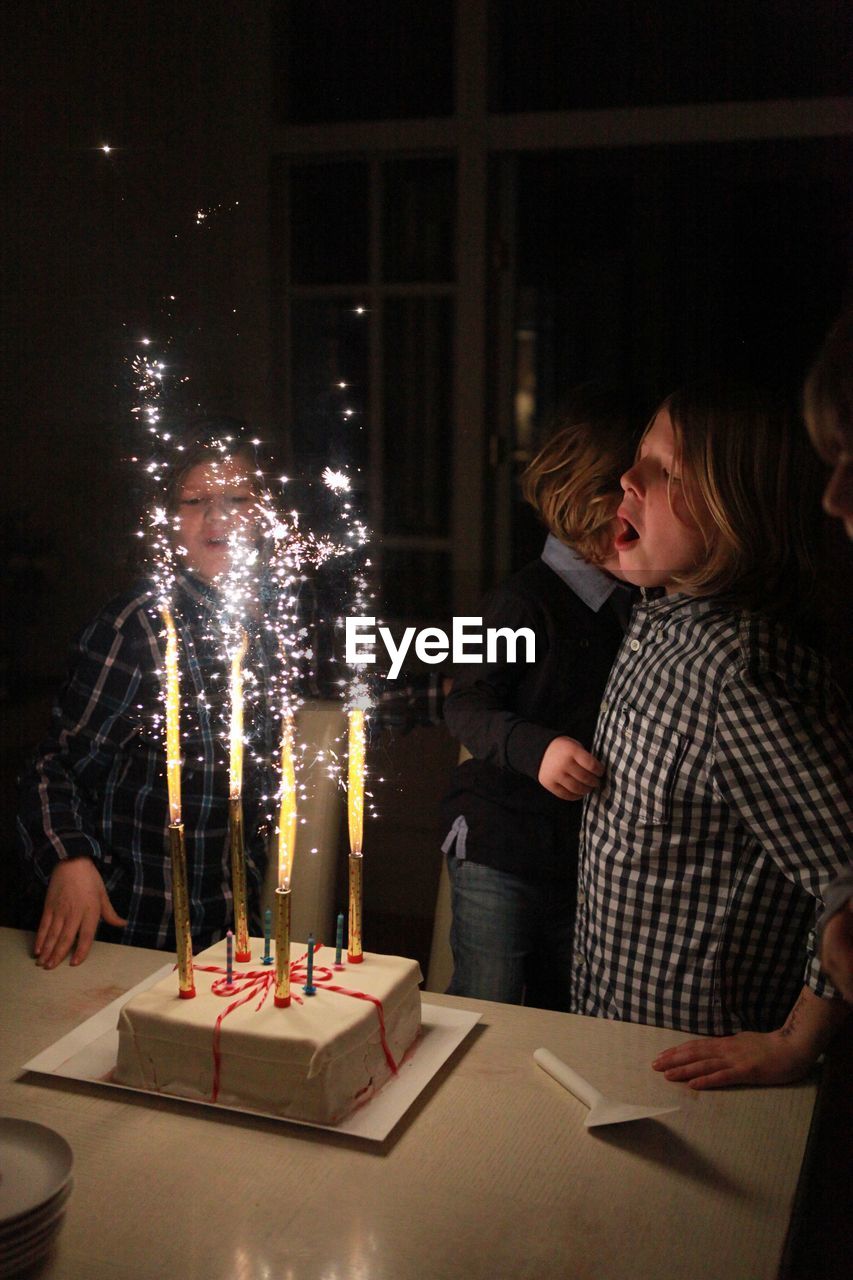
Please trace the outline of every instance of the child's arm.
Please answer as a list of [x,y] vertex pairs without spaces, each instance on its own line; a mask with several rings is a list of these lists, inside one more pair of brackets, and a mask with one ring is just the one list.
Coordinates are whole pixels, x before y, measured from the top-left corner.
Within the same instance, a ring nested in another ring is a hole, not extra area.
[[[816,915],[831,881],[849,865],[853,843],[853,745],[843,698],[833,687],[822,662],[813,654],[810,689],[791,679],[790,685],[774,673],[734,673],[722,691],[717,709],[711,775],[716,790],[757,844],[755,857],[766,856],[784,876],[815,899]],[[811,934],[804,959],[804,983],[818,996],[834,994],[816,954],[815,940]]]
[[[829,881],[850,854],[851,830],[849,779],[852,747],[843,714],[818,697],[811,700],[791,696],[779,680],[767,675],[744,677],[738,673],[723,691],[718,705],[712,773],[717,790],[785,876],[819,899]],[[836,998],[812,950],[804,959],[806,984],[782,1027],[772,1032],[745,1032],[684,1043],[661,1053],[652,1065],[670,1080],[687,1082],[697,1090],[745,1083],[772,1084],[794,1081],[806,1075],[847,1015],[845,1004]]]
[[[109,852],[100,847],[98,814],[111,768],[118,752],[138,732],[139,720],[133,710],[140,696],[141,677],[135,647],[124,628],[116,627],[110,618],[101,616],[83,633],[76,647],[69,676],[54,711],[51,735],[21,778],[21,797],[18,823],[23,857],[37,879],[48,886],[45,906],[37,934],[35,953],[44,967],[53,968],[64,959],[77,937],[74,963],[84,960],[101,917],[117,927],[126,923],[113,911],[100,870],[109,864]],[[156,636],[151,631],[150,642],[158,655]],[[152,657],[152,671],[160,660]]]
[[[484,628],[530,629],[535,637],[536,663],[502,661],[477,663],[455,669],[453,687],[445,700],[444,715],[451,734],[466,747],[473,757],[514,772],[525,774],[562,799],[577,799],[598,785],[601,765],[580,743],[524,712],[526,704],[548,705],[552,696],[539,666],[549,647],[548,626],[532,599],[506,585],[492,592],[482,609]],[[519,653],[525,653],[521,643]]]
[[772,1032],[743,1032],[727,1037],[713,1037],[687,1042],[662,1052],[652,1063],[653,1070],[662,1072],[669,1081],[686,1083],[698,1090],[742,1084],[773,1085],[793,1082],[806,1076],[849,1013],[842,1001],[820,998],[806,985],[782,1028]]

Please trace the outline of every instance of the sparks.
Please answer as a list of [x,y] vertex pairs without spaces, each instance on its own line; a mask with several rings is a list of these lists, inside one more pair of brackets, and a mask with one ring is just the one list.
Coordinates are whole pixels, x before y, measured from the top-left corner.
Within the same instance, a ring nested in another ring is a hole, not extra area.
[[348,476],[344,472],[334,471],[331,468],[327,467],[322,474],[322,478],[325,484],[334,492],[342,492],[350,490],[350,481]]

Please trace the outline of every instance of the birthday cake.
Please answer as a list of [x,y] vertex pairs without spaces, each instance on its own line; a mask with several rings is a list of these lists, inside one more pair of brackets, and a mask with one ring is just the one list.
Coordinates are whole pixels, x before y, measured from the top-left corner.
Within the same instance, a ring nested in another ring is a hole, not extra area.
[[119,1047],[115,1078],[119,1083],[151,1091],[327,1125],[335,1124],[374,1094],[396,1070],[418,1036],[421,1022],[420,969],[414,960],[365,952],[363,963],[336,970],[334,948],[318,948],[312,965],[316,995],[305,996],[306,947],[291,945],[291,1005],[283,1009],[274,1005],[274,966],[261,966],[263,940],[251,939],[252,963],[234,965],[231,989],[226,991],[226,942],[221,942],[193,957],[196,998],[179,999],[177,974],[171,975],[129,1000],[118,1015]]

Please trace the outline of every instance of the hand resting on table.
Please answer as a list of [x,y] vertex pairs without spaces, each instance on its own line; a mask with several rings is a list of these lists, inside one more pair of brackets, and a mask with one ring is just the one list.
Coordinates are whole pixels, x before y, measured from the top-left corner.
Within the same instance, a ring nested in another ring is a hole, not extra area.
[[653,1070],[662,1072],[667,1080],[684,1083],[697,1090],[744,1084],[765,1085],[792,1083],[806,1076],[830,1041],[847,1012],[841,1001],[818,997],[805,986],[782,1028],[769,1032],[742,1032],[732,1035],[690,1041],[661,1052],[652,1063]]
[[100,920],[117,927],[122,927],[128,922],[118,916],[111,903],[98,870],[88,857],[61,861],[53,870],[48,886],[45,904],[35,940],[34,955],[43,968],[52,969],[61,963],[77,941],[70,964],[77,965],[84,961],[90,950]]

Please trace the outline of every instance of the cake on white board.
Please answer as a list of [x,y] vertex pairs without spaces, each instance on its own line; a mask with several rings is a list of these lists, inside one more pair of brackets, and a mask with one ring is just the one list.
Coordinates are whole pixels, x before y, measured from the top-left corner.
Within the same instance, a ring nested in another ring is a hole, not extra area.
[[300,962],[291,977],[292,1002],[289,1008],[276,1008],[273,999],[274,967],[262,967],[263,939],[251,939],[252,963],[234,965],[232,993],[219,995],[226,981],[226,943],[222,941],[193,957],[196,998],[180,999],[176,973],[127,1001],[118,1018],[119,1048],[115,1080],[133,1087],[326,1125],[336,1123],[369,1098],[389,1079],[418,1037],[421,1023],[420,968],[414,960],[365,952],[363,963],[334,970],[335,949],[323,946],[314,955],[315,996],[303,994],[305,945],[291,945],[291,962]]

